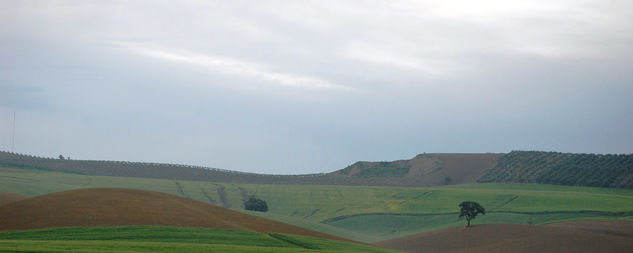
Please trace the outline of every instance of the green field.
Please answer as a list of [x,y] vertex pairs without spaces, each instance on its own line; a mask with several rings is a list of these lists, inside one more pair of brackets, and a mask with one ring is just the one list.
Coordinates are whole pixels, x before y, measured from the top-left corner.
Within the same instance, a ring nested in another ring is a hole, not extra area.
[[0,232],[0,252],[147,252],[377,252],[395,252],[389,250],[351,243],[292,235],[278,234],[271,234],[267,235],[248,231],[199,228],[185,228],[150,226],[126,226],[124,227],[82,227]]
[[260,216],[359,241],[370,242],[388,239],[412,233],[452,226],[462,225],[464,221],[457,219],[458,205],[463,200],[474,200],[483,205],[489,213],[477,218],[473,223],[506,223],[539,224],[565,220],[592,218],[605,219],[633,219],[633,190],[622,189],[524,184],[469,184],[428,188],[347,186],[230,184],[193,181],[94,176],[11,168],[0,168],[0,190],[23,194],[31,196],[72,189],[91,187],[109,187],[132,188],[164,192],[237,209],[241,209],[243,194],[259,196],[268,202],[269,213],[247,212]]

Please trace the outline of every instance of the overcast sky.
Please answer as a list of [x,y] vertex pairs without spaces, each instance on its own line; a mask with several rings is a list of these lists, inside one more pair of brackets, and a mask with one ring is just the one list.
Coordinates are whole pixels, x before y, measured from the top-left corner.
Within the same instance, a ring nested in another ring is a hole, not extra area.
[[512,150],[534,150],[593,153],[633,153],[633,0],[505,1],[194,1],[0,1],[0,150],[11,150],[14,111],[16,115],[15,152],[46,156],[64,155],[76,159],[92,159],[182,163],[261,173],[290,174],[326,172],[340,169],[356,161],[408,159],[422,152],[508,152]]

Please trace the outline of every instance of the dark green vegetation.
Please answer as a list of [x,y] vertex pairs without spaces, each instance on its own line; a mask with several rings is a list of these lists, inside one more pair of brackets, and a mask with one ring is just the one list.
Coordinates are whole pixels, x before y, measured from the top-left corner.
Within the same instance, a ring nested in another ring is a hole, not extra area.
[[472,201],[465,201],[459,204],[460,209],[460,213],[459,217],[465,217],[467,221],[467,227],[470,227],[471,220],[476,218],[479,214],[484,214],[485,216],[485,210],[479,203]]
[[244,202],[244,206],[246,210],[263,212],[267,212],[268,211],[268,207],[267,203],[263,200],[255,197],[251,197],[246,201]]
[[386,162],[358,162],[339,171],[343,175],[362,178],[383,177],[402,177],[408,174],[411,168],[411,166],[404,160],[398,160],[400,161]]
[[477,182],[505,182],[551,184],[562,185],[572,185],[602,187],[633,188],[633,155],[574,154],[554,152],[520,151],[514,151],[499,158],[498,164],[492,169],[487,171]]
[[300,236],[280,234],[262,234],[248,231],[199,228],[184,228],[153,226],[126,226],[122,227],[80,227],[0,232],[0,252],[8,251],[13,252],[59,252],[70,251],[93,252],[323,252],[393,252],[386,250],[364,245]]

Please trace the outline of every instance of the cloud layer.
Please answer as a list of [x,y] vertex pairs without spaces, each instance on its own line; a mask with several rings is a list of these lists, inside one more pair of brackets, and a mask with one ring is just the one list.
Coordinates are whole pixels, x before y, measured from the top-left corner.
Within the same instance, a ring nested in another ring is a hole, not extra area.
[[359,160],[387,160],[408,158],[421,152],[507,152],[516,148],[572,152],[633,153],[633,103],[633,34],[633,4],[629,1],[562,1],[212,1],[97,1],[0,1],[0,149],[10,150],[13,112],[17,114],[15,151],[50,156],[62,155],[85,159],[106,159],[186,163],[265,173],[309,173],[335,170]]

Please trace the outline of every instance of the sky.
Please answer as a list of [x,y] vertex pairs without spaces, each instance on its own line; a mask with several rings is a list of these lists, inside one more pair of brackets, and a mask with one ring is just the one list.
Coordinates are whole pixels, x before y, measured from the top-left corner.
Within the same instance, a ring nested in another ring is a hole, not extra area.
[[0,150],[50,157],[67,156],[76,159],[138,161],[189,164],[249,172],[276,174],[322,173],[341,169],[359,160],[380,161],[407,159],[422,153],[505,153],[514,150],[535,150],[582,153],[633,153],[633,1],[588,0],[370,1],[14,1],[0,0]]

